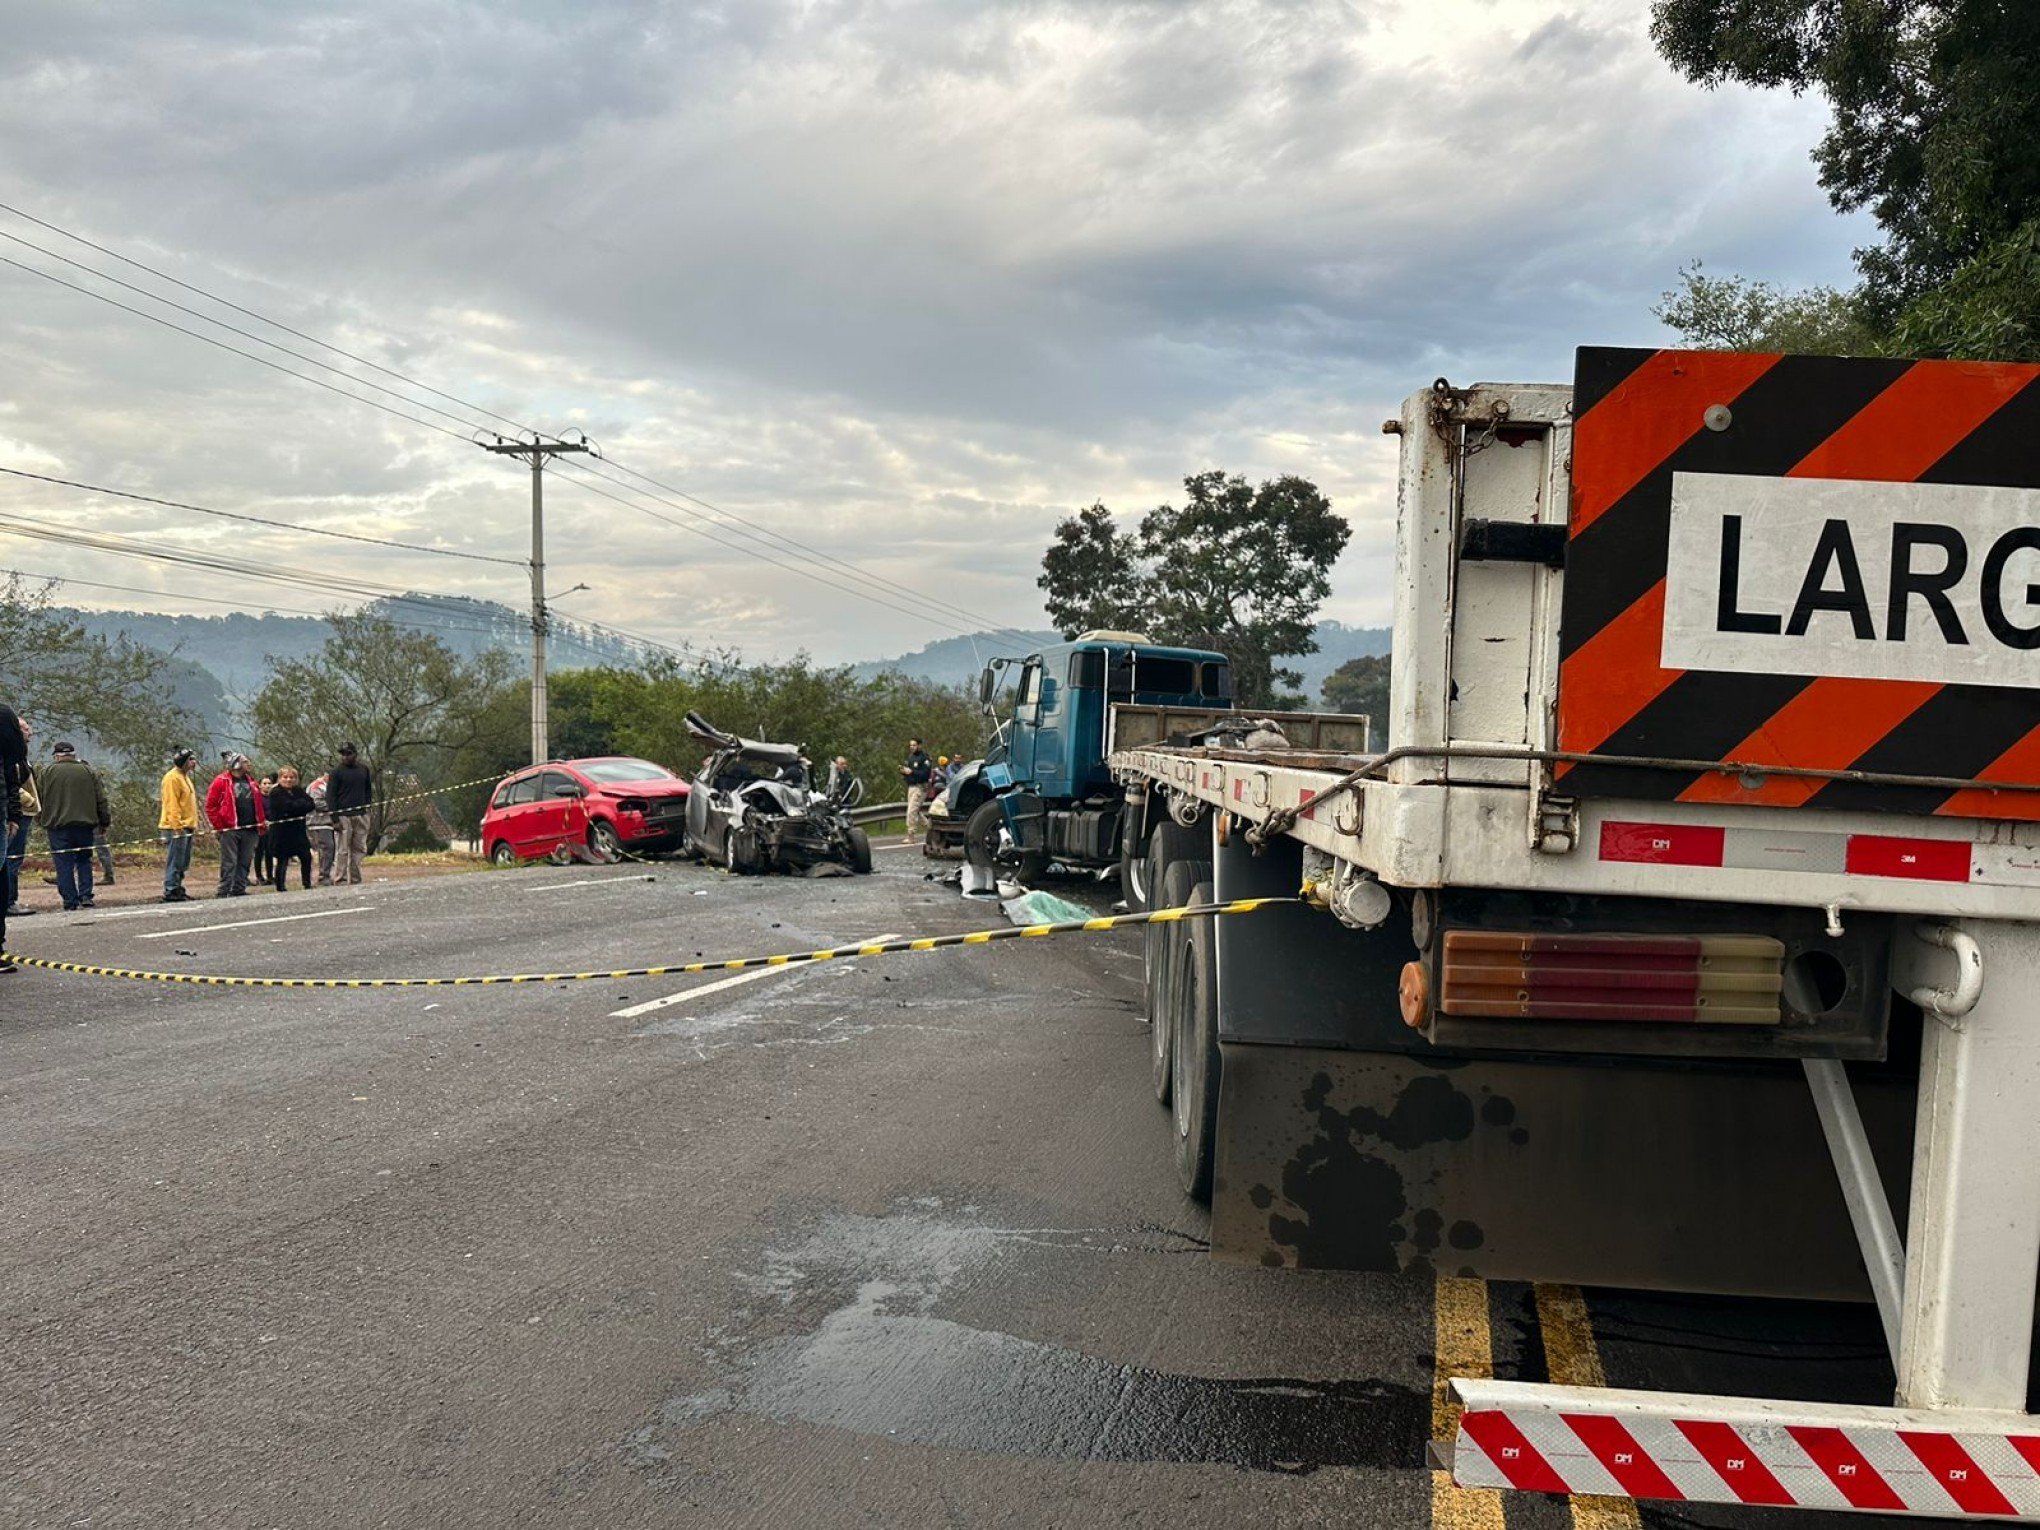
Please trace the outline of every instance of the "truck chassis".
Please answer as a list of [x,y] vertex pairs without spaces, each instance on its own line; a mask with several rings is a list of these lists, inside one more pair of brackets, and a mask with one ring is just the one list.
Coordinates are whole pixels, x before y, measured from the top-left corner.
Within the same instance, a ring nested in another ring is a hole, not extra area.
[[[1113,754],[1114,775],[1148,802],[1150,878],[1196,901],[1304,893],[1300,903],[1241,919],[1159,926],[1146,951],[1159,1092],[1171,1097],[1186,1188],[1212,1191],[1214,1249],[1269,1264],[1321,1264],[1714,1291],[1875,1299],[1898,1374],[1895,1407],[1852,1407],[1454,1379],[1460,1422],[1443,1458],[1461,1486],[2040,1521],[2040,1422],[2024,1413],[2040,1251],[2040,1156],[2031,1151],[2031,1100],[2040,1096],[2040,1034],[2023,1007],[2040,974],[2040,828],[2008,818],[1938,818],[1568,794],[1550,717],[1560,570],[1544,557],[1475,557],[1465,521],[1512,502],[1499,490],[1481,501],[1468,443],[1494,442],[1500,421],[1544,450],[1503,466],[1527,527],[1560,520],[1572,442],[1566,389],[1437,389],[1406,406],[1391,751],[1380,756],[1148,746]],[[1406,997],[1413,961],[1441,918],[1556,909],[1589,925],[1625,905],[1707,930],[1710,918],[1759,920],[1787,953],[1842,951],[1844,1025],[1742,1032],[1735,1028],[1454,1023]],[[1632,772],[1703,770],[1751,783],[1793,771],[1772,763],[1593,757]],[[1888,775],[1874,784],[2013,796],[2027,788],[1984,780]],[[1812,778],[1873,780],[1869,773],[1813,770]]]

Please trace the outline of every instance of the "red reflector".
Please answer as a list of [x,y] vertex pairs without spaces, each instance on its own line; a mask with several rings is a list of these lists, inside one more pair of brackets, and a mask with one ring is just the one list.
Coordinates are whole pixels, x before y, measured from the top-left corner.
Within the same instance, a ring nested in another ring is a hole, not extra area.
[[1725,829],[1718,827],[1607,821],[1601,826],[1600,859],[1605,862],[1618,862],[1707,867],[1722,867],[1724,857]]
[[1972,847],[1968,842],[1931,839],[1908,839],[1852,834],[1847,845],[1846,868],[1849,874],[1962,883],[1970,881]]

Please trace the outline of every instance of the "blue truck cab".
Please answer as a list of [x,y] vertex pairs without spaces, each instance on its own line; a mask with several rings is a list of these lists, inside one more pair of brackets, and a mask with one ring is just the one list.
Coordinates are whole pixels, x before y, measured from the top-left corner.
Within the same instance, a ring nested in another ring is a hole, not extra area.
[[[1142,634],[1100,631],[1046,648],[1022,660],[993,660],[981,677],[980,698],[995,721],[993,743],[986,756],[952,773],[930,833],[930,848],[960,842],[974,862],[1017,864],[1023,878],[1039,873],[1051,860],[1072,867],[1105,867],[1121,862],[1124,798],[1109,772],[1113,706],[1122,704],[1219,712],[1232,709],[1232,666],[1219,652],[1152,643]],[[1010,717],[999,719],[993,705],[1003,673],[1016,668]]]

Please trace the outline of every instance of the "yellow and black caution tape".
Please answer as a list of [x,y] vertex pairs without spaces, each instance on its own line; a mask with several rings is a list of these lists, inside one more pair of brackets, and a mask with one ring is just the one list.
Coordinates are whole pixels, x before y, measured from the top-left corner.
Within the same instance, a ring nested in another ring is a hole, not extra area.
[[868,957],[1077,933],[1094,933],[1147,924],[1248,914],[1272,906],[1298,904],[1295,897],[1264,897],[1054,923],[1003,927],[966,933],[875,942],[789,954],[594,971],[436,977],[365,978],[293,978],[163,972],[67,962],[9,954],[1,958],[23,967],[92,977],[211,986],[299,989],[376,989],[537,984],[687,975],[822,962],[843,958]]

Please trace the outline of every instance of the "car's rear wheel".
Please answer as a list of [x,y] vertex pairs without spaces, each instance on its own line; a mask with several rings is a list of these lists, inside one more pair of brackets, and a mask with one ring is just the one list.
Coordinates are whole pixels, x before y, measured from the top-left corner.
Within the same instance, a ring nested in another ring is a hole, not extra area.
[[747,829],[732,826],[726,834],[724,846],[724,867],[729,873],[737,875],[749,875],[757,869],[758,856],[755,833]]
[[851,826],[846,834],[850,869],[859,874],[867,874],[872,872],[874,864],[872,845],[868,835],[861,827]]
[[624,858],[624,849],[619,835],[613,826],[605,822],[597,821],[589,829],[587,839],[589,852],[598,863],[607,864],[619,861]]
[[500,868],[507,868],[517,865],[517,857],[514,849],[507,841],[496,840],[490,848],[488,858],[493,865]]

